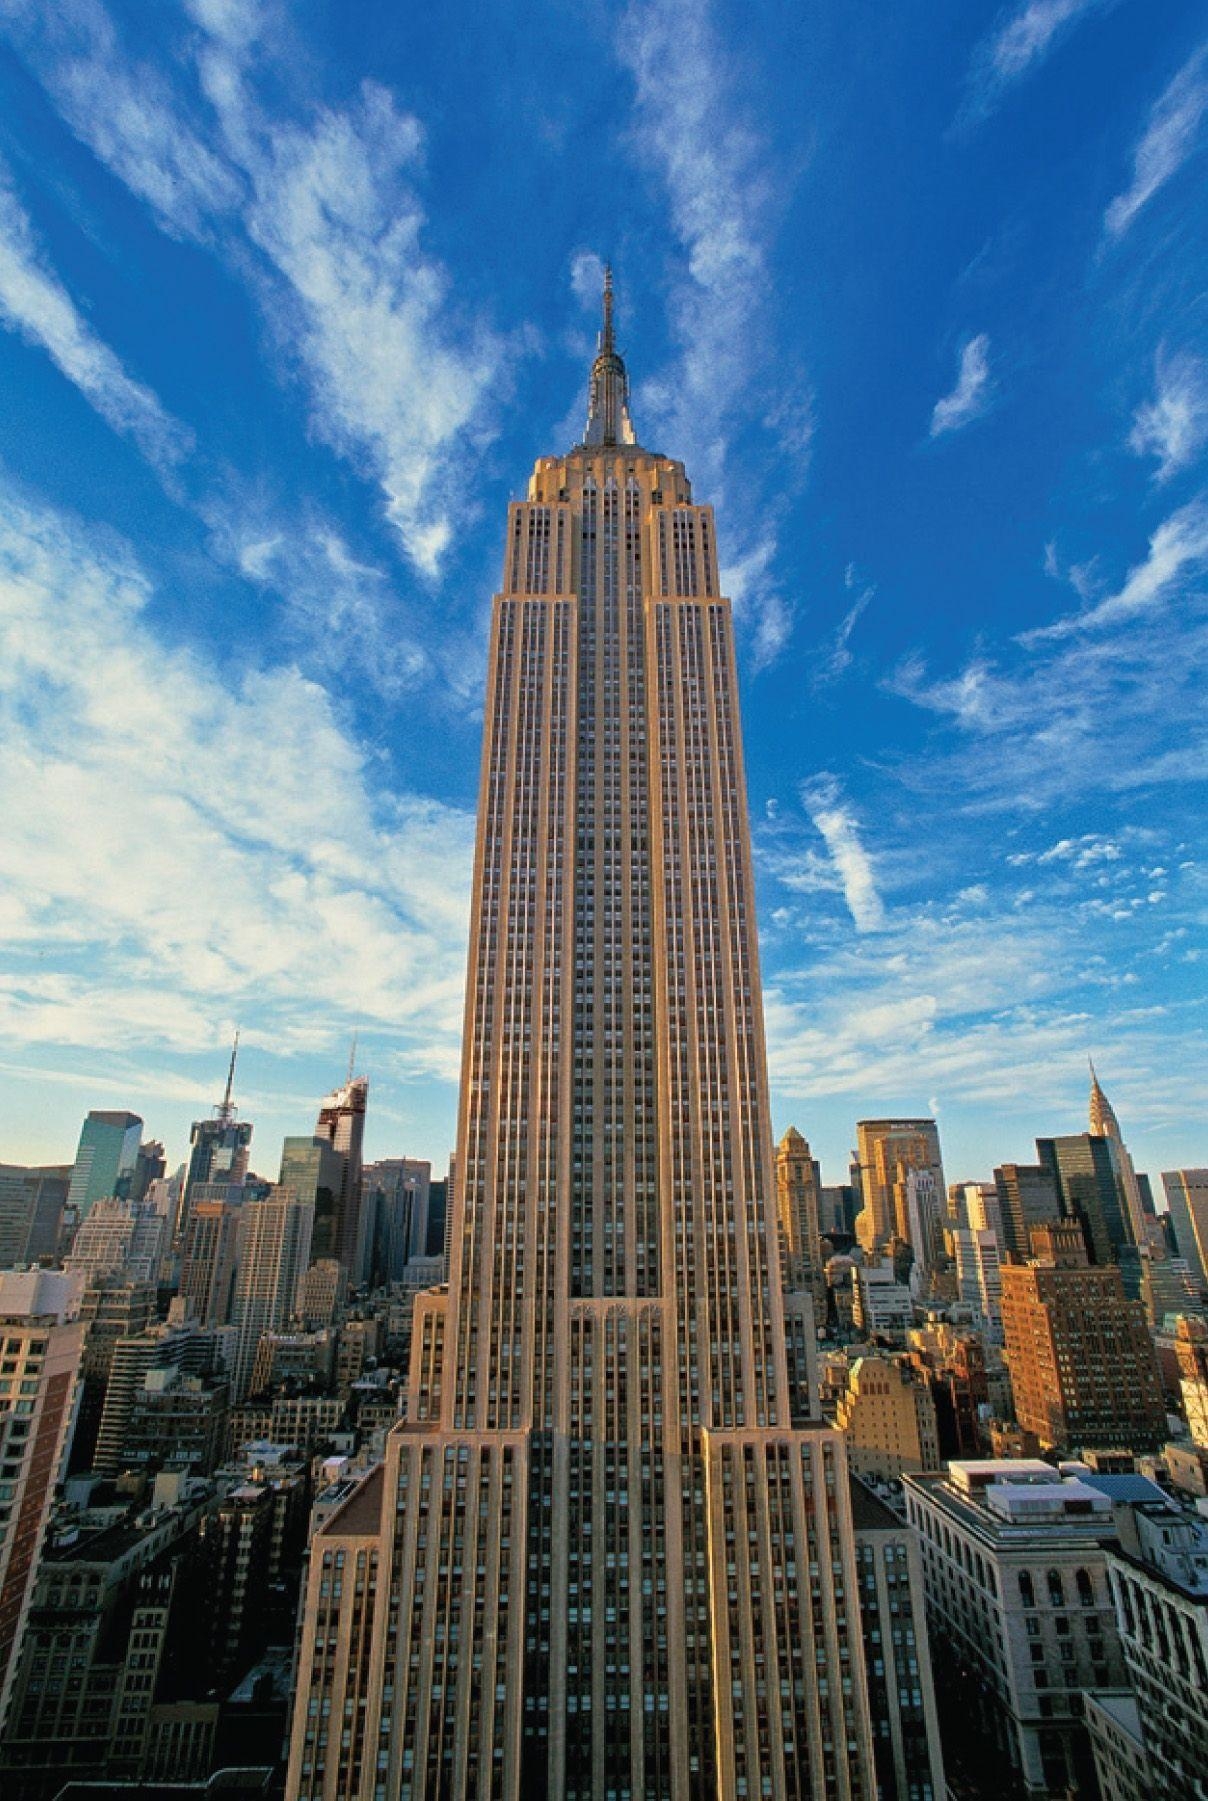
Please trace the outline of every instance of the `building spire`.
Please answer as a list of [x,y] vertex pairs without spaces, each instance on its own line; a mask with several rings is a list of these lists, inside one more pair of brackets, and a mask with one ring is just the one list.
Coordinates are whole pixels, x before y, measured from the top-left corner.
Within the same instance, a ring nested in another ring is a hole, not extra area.
[[217,1110],[217,1117],[224,1122],[232,1119],[236,1110],[232,1101],[233,1081],[236,1064],[239,1041],[239,1029],[236,1027],[223,1100]]
[[354,1076],[358,1042],[358,1030],[354,1029],[351,1042],[347,1081],[350,1086]]
[[613,285],[611,264],[605,264],[604,269],[603,302],[603,324],[599,344],[600,351],[610,355],[615,353],[613,325]]
[[1109,1138],[1122,1142],[1122,1136],[1116,1115],[1099,1082],[1092,1058],[1088,1056],[1091,1083],[1089,1103],[1089,1132],[1095,1136]]
[[583,441],[586,446],[636,445],[636,436],[630,416],[628,381],[625,365],[615,346],[613,314],[613,289],[611,265],[606,265],[604,271],[602,306],[602,327],[589,382],[589,410]]

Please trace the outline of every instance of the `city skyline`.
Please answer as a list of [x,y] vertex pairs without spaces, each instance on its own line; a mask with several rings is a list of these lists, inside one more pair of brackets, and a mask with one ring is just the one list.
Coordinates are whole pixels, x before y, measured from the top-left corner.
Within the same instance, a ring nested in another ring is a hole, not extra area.
[[[1084,1129],[1086,1053],[1093,1053],[1140,1171],[1203,1165],[1202,873],[1195,846],[1203,747],[1206,374],[1200,292],[1208,64],[1194,7],[1173,5],[1157,30],[1137,4],[937,8],[930,35],[846,18],[826,26],[724,7],[549,19],[536,38],[500,11],[479,48],[452,44],[447,23],[382,15],[355,45],[322,9],[287,27],[268,10],[191,1],[156,18],[79,1],[54,22],[21,5],[0,11],[0,375],[13,401],[0,421],[0,770],[9,804],[0,862],[0,1152],[14,1163],[68,1160],[87,1110],[130,1107],[182,1159],[190,1125],[217,1101],[232,1028],[243,1025],[240,1116],[255,1120],[262,1169],[338,1079],[354,1029],[371,1086],[365,1152],[443,1159],[452,1146],[486,602],[495,578],[494,521],[534,453],[572,444],[579,420],[565,409],[592,334],[601,256],[618,264],[618,329],[655,447],[683,457],[720,515],[722,578],[737,607],[776,1136],[794,1124],[837,1182],[862,1116],[937,1117],[950,1180],[1031,1158],[1033,1138]],[[487,42],[505,57],[525,106],[483,76]],[[539,229],[502,200],[515,190],[543,195]]]

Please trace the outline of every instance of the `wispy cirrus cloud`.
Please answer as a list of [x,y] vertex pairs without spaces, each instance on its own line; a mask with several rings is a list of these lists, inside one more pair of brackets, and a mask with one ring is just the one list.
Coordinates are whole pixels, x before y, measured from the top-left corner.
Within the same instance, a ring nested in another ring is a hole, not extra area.
[[1026,813],[1107,793],[1120,795],[1202,781],[1208,765],[1208,725],[1198,698],[1208,680],[1208,599],[1202,578],[1208,566],[1208,505],[1202,497],[1171,514],[1152,534],[1148,554],[1111,590],[1102,577],[1079,590],[1091,601],[1083,609],[1025,633],[995,654],[985,647],[952,674],[932,675],[921,656],[907,657],[889,676],[887,688],[957,729],[957,740],[899,768],[903,780],[934,793],[938,784],[967,810]]
[[454,479],[455,455],[489,431],[489,400],[500,372],[503,347],[487,325],[457,308],[447,270],[424,250],[425,215],[419,192],[423,154],[423,127],[382,86],[367,81],[344,107],[311,107],[293,95],[287,69],[271,67],[276,101],[271,115],[258,98],[267,15],[260,8],[197,0],[189,9],[198,28],[193,82],[187,57],[164,69],[135,59],[98,0],[74,0],[56,12],[8,0],[9,27],[70,128],[153,212],[166,231],[213,247],[233,273],[250,284],[279,353],[281,371],[306,383],[313,430],[345,459],[377,480],[408,559],[428,578],[438,574],[465,488]]
[[951,392],[936,402],[930,422],[930,436],[934,438],[962,428],[985,413],[991,402],[993,391],[989,359],[989,336],[981,333],[965,342],[961,350],[955,386]]
[[[1000,1135],[1019,1120],[1025,1133],[1053,1129],[1062,1117],[1062,1089],[1083,1103],[1087,1041],[1107,1045],[1131,1077],[1124,1101],[1153,1122],[1175,1123],[1202,1104],[1208,1072],[1208,1047],[1193,992],[1187,924],[1203,910],[1203,878],[1165,833],[1125,827],[1111,837],[1090,832],[1018,853],[979,855],[977,881],[969,881],[966,858],[955,882],[944,879],[935,858],[921,859],[913,826],[894,904],[876,933],[853,932],[845,918],[819,908],[817,894],[831,886],[822,867],[800,875],[796,856],[759,856],[774,902],[763,948],[770,1074],[777,1097],[823,1108],[828,1100],[847,1102],[853,1114],[913,1108],[990,1109]],[[1156,961],[1177,969],[1181,1001],[1138,1006],[1143,970]],[[1171,868],[1153,860],[1158,851],[1170,855]],[[1177,1071],[1170,1061],[1174,1042],[1180,1046]],[[1002,1137],[995,1156],[1013,1154]]]
[[[786,359],[775,360],[770,326],[768,257],[776,190],[765,144],[735,103],[723,45],[705,6],[684,9],[664,0],[627,9],[615,39],[617,56],[633,77],[635,92],[630,138],[645,167],[655,170],[666,195],[669,219],[678,253],[669,285],[670,324],[679,349],[673,367],[641,384],[639,430],[673,444],[709,498],[721,506],[736,484],[745,488],[750,504],[729,514],[761,520],[759,537],[738,538],[726,573],[736,604],[753,622],[756,667],[772,661],[788,640],[793,614],[775,582],[776,510],[786,487],[804,480],[814,422],[809,387]],[[778,494],[751,493],[753,464],[737,465],[735,441],[755,429],[780,448]]]
[[1160,349],[1155,364],[1156,391],[1153,400],[1143,404],[1135,414],[1128,445],[1138,456],[1154,456],[1159,460],[1154,479],[1162,484],[1193,462],[1208,443],[1208,363],[1187,352],[1170,355]]
[[972,56],[966,87],[966,98],[957,124],[972,124],[990,113],[1007,90],[1039,67],[1065,36],[1090,15],[1110,10],[1117,0],[1025,0],[1000,14],[991,32],[979,42]]
[[1109,236],[1120,238],[1156,193],[1174,176],[1195,150],[1208,103],[1208,45],[1203,45],[1187,60],[1154,104],[1134,153],[1132,179],[1128,187],[1113,199],[1105,212],[1105,226]]
[[7,965],[0,986],[0,1023],[10,1043],[124,1052],[131,1043],[181,1054],[212,1046],[234,1017],[244,1021],[248,1040],[284,1057],[312,1050],[358,1021],[390,1031],[404,1050],[446,1078],[457,1066],[472,822],[470,816],[416,795],[371,786],[366,752],[340,725],[326,692],[288,666],[220,666],[160,641],[147,619],[152,590],[127,550],[0,487],[0,783],[6,796],[0,883],[11,904],[0,918]]
[[43,350],[113,429],[134,439],[147,458],[161,468],[178,462],[191,448],[192,433],[168,413],[152,390],[129,375],[118,356],[90,325],[51,266],[16,193],[9,170],[0,161],[0,321]]
[[1031,646],[1114,625],[1160,604],[1177,588],[1185,576],[1208,568],[1208,496],[1201,495],[1165,519],[1152,534],[1145,559],[1130,570],[1120,589],[1082,610],[1020,635],[1020,643]]
[[823,687],[838,680],[850,666],[853,660],[851,641],[855,628],[877,592],[875,583],[862,583],[854,564],[849,564],[845,572],[844,584],[849,594],[859,590],[844,614],[834,634],[829,653],[819,664],[812,679],[814,687]]
[[885,908],[878,888],[872,861],[862,842],[859,825],[854,811],[844,797],[837,779],[829,773],[822,773],[803,785],[801,792],[804,805],[826,846],[840,881],[851,916],[858,932],[879,932],[886,923]]

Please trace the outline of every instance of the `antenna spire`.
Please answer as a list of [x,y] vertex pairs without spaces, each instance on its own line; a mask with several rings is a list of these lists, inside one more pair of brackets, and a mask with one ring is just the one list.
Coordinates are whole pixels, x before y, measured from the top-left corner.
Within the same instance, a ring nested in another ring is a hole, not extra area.
[[600,338],[600,351],[604,354],[615,354],[613,322],[613,286],[611,264],[605,264],[603,290],[603,326]]
[[347,1083],[351,1084],[354,1075],[358,1041],[358,1030],[354,1030],[352,1037],[348,1070]]
[[585,446],[635,446],[637,441],[629,411],[628,378],[624,362],[615,347],[613,308],[614,301],[611,265],[605,265],[603,278],[602,323],[597,353],[590,374],[588,418],[583,441]]
[[230,1120],[236,1111],[232,1102],[233,1083],[239,1042],[239,1029],[236,1027],[233,1043],[225,1089],[223,1100],[218,1109],[218,1117],[224,1121]]

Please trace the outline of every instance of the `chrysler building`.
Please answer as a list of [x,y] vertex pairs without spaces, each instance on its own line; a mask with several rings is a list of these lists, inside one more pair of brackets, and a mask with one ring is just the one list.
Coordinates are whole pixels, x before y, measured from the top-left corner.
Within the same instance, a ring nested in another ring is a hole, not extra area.
[[875,1794],[846,1462],[841,1435],[809,1417],[808,1387],[791,1372],[782,1289],[752,866],[730,602],[721,593],[714,519],[678,461],[638,445],[607,283],[583,440],[566,454],[538,459],[524,501],[511,505],[490,636],[448,1286],[417,1299],[406,1417],[389,1435],[384,1462],[314,1534],[303,1627],[287,1794],[308,1801],[459,1801],[459,1797],[863,1801]]

